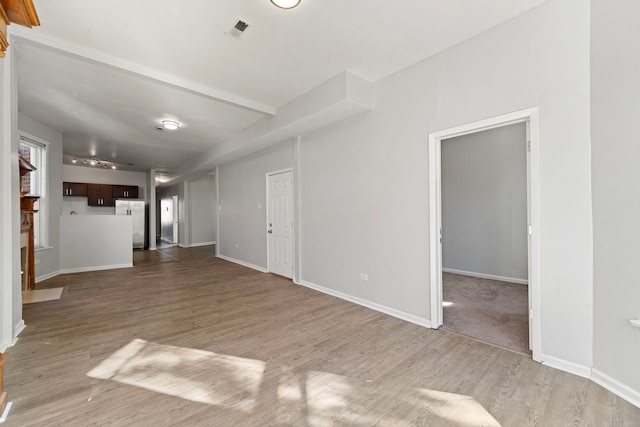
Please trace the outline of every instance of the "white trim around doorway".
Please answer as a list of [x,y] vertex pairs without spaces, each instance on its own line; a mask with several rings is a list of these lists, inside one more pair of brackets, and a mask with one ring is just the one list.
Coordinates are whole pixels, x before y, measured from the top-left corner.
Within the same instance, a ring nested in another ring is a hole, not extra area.
[[529,259],[529,284],[531,288],[530,317],[532,336],[531,344],[533,360],[542,361],[541,301],[540,280],[540,223],[539,128],[539,115],[537,107],[526,109],[431,133],[428,138],[429,174],[429,276],[431,327],[435,329],[442,325],[443,319],[441,231],[442,226],[441,207],[441,144],[443,140],[517,123],[527,123],[529,142],[529,201],[528,199],[530,244]]

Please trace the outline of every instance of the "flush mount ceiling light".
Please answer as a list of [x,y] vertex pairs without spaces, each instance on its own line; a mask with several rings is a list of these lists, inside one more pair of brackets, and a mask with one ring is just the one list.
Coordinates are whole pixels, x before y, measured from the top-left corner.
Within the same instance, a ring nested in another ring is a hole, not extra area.
[[283,9],[285,10],[294,8],[300,4],[301,0],[270,0],[272,4],[279,8]]
[[180,125],[178,122],[170,120],[163,120],[162,123],[163,128],[169,130],[175,130],[179,129]]

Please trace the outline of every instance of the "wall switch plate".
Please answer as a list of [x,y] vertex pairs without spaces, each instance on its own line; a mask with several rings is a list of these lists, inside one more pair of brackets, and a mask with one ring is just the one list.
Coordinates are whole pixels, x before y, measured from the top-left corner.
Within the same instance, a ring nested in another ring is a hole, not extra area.
[[360,273],[360,279],[364,281],[368,281],[368,274],[362,273]]

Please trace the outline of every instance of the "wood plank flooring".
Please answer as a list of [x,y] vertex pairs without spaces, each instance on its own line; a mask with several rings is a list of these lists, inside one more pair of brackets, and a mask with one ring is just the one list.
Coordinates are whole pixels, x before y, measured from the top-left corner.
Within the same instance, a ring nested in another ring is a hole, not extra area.
[[282,278],[257,272],[213,257],[213,247],[171,249],[134,252],[134,268],[59,276],[38,284],[38,288],[65,287],[61,300],[24,305],[24,317],[27,326],[5,365],[5,386],[13,405],[5,426],[479,426],[640,426],[640,410],[588,380],[545,367],[522,355],[444,331],[429,330],[294,284]]

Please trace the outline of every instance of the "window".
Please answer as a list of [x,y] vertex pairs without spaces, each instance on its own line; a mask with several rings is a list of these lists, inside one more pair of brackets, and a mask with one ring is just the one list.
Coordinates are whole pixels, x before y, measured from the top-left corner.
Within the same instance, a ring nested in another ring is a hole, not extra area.
[[46,247],[48,243],[47,214],[47,209],[48,205],[47,198],[47,143],[36,138],[21,133],[20,140],[19,153],[34,166],[36,170],[24,176],[21,185],[21,189],[31,195],[41,196],[36,204],[38,212],[34,214],[34,244],[36,248],[41,247]]

